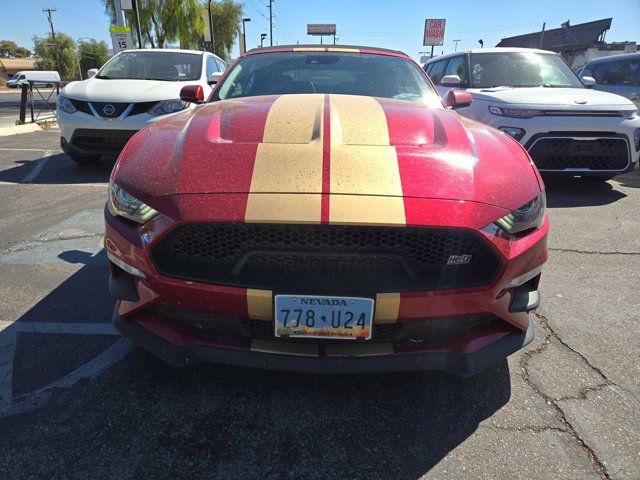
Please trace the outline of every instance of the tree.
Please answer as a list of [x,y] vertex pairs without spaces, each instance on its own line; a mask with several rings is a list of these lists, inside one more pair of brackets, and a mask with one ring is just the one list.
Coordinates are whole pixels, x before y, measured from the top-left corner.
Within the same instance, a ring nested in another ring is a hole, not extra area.
[[24,58],[28,57],[32,54],[28,49],[18,46],[15,42],[7,40],[0,40],[0,58]]
[[80,56],[80,67],[84,76],[87,70],[93,68],[100,68],[109,58],[108,46],[106,42],[102,41],[98,41],[93,39],[78,42],[78,49]]
[[[35,47],[34,52],[34,56],[38,58],[36,68],[43,70],[57,70],[62,78],[73,78],[77,70],[77,55],[74,41],[70,36],[61,32],[56,32],[56,42],[54,43],[52,35],[50,34],[43,38],[36,36],[32,37]],[[59,55],[60,66],[57,64],[56,48]]]
[[[204,35],[205,23],[205,15],[208,3],[203,3],[199,0],[139,0],[139,15],[143,42],[154,48],[163,48],[169,44],[178,42],[181,48],[197,48],[201,39]],[[227,60],[236,36],[238,25],[242,17],[242,5],[231,0],[212,3],[212,11],[216,49],[216,53]],[[114,1],[120,0],[103,0],[105,4],[105,12],[115,24],[115,8]],[[125,15],[127,22],[131,27],[134,38],[136,37],[136,22],[133,12],[127,11]]]
[[212,11],[215,46],[215,53],[225,60],[229,60],[231,52],[238,30],[238,26],[242,19],[243,14],[242,5],[229,0],[225,0],[221,2],[212,3]]

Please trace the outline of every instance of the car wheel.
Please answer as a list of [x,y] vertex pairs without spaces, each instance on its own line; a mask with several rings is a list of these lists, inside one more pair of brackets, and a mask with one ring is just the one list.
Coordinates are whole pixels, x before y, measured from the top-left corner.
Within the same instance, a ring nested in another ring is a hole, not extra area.
[[86,155],[72,154],[68,154],[69,157],[76,163],[80,165],[84,165],[96,163],[100,160],[100,155]]

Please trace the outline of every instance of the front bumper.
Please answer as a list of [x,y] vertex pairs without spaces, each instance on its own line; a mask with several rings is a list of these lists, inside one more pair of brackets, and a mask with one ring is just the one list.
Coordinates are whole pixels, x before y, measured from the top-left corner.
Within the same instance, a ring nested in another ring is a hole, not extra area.
[[117,330],[151,353],[169,363],[178,366],[209,362],[255,368],[322,374],[344,374],[430,370],[438,370],[464,377],[472,376],[503,359],[530,343],[534,337],[533,322],[529,321],[525,331],[514,331],[505,334],[488,345],[471,352],[429,350],[425,351],[410,351],[378,354],[383,348],[375,344],[361,345],[365,348],[374,345],[375,350],[364,349],[359,353],[356,347],[351,354],[335,355],[319,353],[313,356],[307,349],[304,354],[294,353],[288,347],[292,342],[253,341],[247,345],[224,346],[198,340],[188,341],[183,337],[173,342],[160,334],[165,327],[148,318],[140,322],[127,320],[120,315],[116,306],[112,319]]
[[[469,225],[483,235],[501,259],[502,265],[496,277],[487,285],[453,289],[375,294],[374,337],[366,343],[342,342],[337,351],[325,344],[312,345],[306,341],[277,340],[273,335],[273,292],[169,277],[159,274],[150,256],[151,247],[178,224],[197,220],[185,217],[178,223],[163,215],[141,227],[114,217],[105,209],[106,228],[105,247],[111,259],[110,290],[119,301],[112,319],[119,330],[150,351],[171,363],[185,364],[209,361],[258,367],[313,372],[351,372],[438,369],[461,375],[470,375],[526,345],[532,338],[529,311],[537,306],[539,299],[537,288],[541,266],[547,259],[548,220],[535,232],[521,239],[508,238],[497,228],[481,227],[500,215],[499,211],[484,205],[490,211],[476,212],[476,206],[455,202],[459,215],[444,215],[451,227],[463,217],[478,223]],[[435,334],[388,336],[376,336],[376,326],[386,330],[423,325],[441,326],[446,322],[460,323],[479,316],[489,318],[487,322],[456,330],[454,334],[443,328]],[[250,320],[264,327],[259,334],[236,328],[218,328],[206,332],[166,309],[172,308],[194,313],[206,323],[218,326]],[[225,208],[219,196],[182,196],[179,202],[203,202]],[[420,200],[425,212],[451,207],[452,201]],[[195,211],[190,204],[180,204],[180,211]],[[118,266],[120,262],[134,269],[131,275]],[[208,221],[225,221],[224,217],[212,216]],[[285,293],[310,293],[302,288]],[[171,211],[170,207],[162,205],[161,211]]]

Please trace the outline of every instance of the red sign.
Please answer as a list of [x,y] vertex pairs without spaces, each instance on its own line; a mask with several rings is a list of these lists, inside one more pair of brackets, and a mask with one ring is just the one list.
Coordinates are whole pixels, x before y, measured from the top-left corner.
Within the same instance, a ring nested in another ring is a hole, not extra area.
[[426,19],[425,23],[423,46],[442,46],[444,43],[445,27],[446,19]]

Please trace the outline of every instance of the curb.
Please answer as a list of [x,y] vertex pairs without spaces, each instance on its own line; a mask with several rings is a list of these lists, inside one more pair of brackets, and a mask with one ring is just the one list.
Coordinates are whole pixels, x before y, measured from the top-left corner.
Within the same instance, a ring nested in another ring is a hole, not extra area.
[[0,127],[0,137],[32,132],[41,131],[41,127],[37,124],[26,124],[24,125],[13,126],[7,127]]

